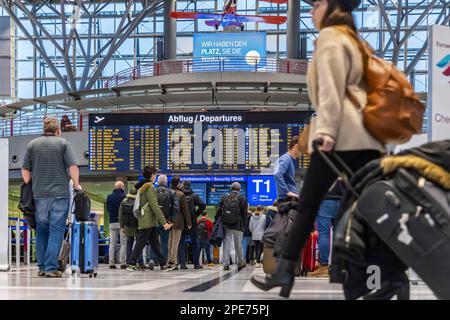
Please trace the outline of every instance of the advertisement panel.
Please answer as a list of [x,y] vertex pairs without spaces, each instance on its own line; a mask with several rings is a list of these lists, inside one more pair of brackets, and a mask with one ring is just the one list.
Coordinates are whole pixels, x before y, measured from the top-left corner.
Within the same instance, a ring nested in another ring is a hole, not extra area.
[[253,70],[263,68],[266,56],[266,32],[245,32],[243,33],[195,33],[193,39],[193,50],[194,64],[193,68],[195,72],[203,71],[207,72],[222,71],[238,71]]
[[428,137],[429,141],[436,141],[446,139],[450,139],[450,26],[434,25],[430,27],[429,44],[429,54],[430,58],[429,69],[428,111]]

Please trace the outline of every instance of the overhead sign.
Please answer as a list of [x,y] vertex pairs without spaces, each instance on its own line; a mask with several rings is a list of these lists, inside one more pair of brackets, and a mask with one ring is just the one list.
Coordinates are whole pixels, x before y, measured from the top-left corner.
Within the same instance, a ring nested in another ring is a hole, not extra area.
[[262,205],[268,206],[273,204],[273,202],[277,199],[276,188],[275,180],[273,176],[249,176],[248,179],[247,191],[248,201],[251,206]]
[[[234,71],[251,70],[262,67],[267,54],[266,49],[266,32],[242,32],[240,33],[195,33],[193,39],[194,43],[193,47],[194,67],[194,71],[211,71],[216,67],[222,71]],[[214,61],[220,62],[215,67]],[[212,62],[207,64],[204,62]]]
[[430,64],[429,72],[428,109],[428,137],[429,141],[436,141],[446,139],[450,139],[450,26],[434,25],[430,27],[429,44],[429,48]]

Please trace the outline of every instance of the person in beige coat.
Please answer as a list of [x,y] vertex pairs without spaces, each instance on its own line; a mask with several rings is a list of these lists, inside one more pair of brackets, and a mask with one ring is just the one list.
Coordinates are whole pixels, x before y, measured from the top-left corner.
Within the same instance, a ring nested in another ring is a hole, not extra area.
[[311,153],[310,166],[307,171],[299,199],[298,214],[293,222],[281,257],[278,262],[276,270],[271,276],[266,278],[256,276],[252,277],[252,283],[261,289],[267,291],[275,287],[281,287],[280,295],[288,298],[294,283],[294,272],[300,253],[313,229],[320,205],[327,192],[338,176],[330,169],[317,152],[312,152],[312,140],[321,140],[320,149],[325,152],[335,151],[354,172],[370,161],[380,157],[385,147],[368,134],[364,127],[361,112],[353,105],[348,96],[349,91],[364,107],[367,97],[364,80],[363,57],[359,50],[356,42],[337,28],[338,25],[345,26],[356,32],[356,28],[352,12],[360,4],[361,0],[316,0],[312,12],[314,24],[320,31],[315,47],[313,58],[309,67],[307,77],[308,93],[317,115],[312,121],[310,129],[309,146]]

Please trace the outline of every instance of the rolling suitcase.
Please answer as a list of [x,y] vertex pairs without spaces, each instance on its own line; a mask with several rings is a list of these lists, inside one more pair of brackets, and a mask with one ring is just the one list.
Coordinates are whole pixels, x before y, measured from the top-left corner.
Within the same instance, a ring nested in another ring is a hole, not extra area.
[[302,276],[307,276],[308,273],[317,270],[318,256],[317,257],[318,249],[318,232],[314,230],[311,234],[305,246],[302,251],[301,260],[301,266],[300,268]]
[[68,230],[66,235],[62,243],[61,249],[58,258],[58,270],[63,273],[66,269],[67,265],[69,262],[69,258],[71,251],[70,239],[71,229],[71,225],[69,224]]
[[406,169],[398,169],[395,174],[388,179],[376,182],[367,188],[358,200],[357,211],[358,215],[367,222],[374,231],[401,260],[408,266],[412,268],[440,299],[450,299],[450,278],[448,274],[450,267],[450,192]]
[[99,251],[98,242],[98,231],[97,224],[92,221],[83,221],[81,222],[75,222],[73,225],[72,235],[71,260],[71,266],[72,274],[87,274],[91,277],[96,277],[98,268],[98,255]]

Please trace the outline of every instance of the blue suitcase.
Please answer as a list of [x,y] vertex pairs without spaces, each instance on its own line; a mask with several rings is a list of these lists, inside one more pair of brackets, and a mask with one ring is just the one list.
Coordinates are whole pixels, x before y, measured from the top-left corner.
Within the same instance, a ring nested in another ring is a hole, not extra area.
[[75,222],[73,226],[72,236],[71,259],[71,266],[72,274],[88,274],[90,278],[91,276],[97,277],[98,263],[99,260],[98,255],[99,251],[98,242],[98,228],[96,222],[92,221],[85,221],[81,222]]

